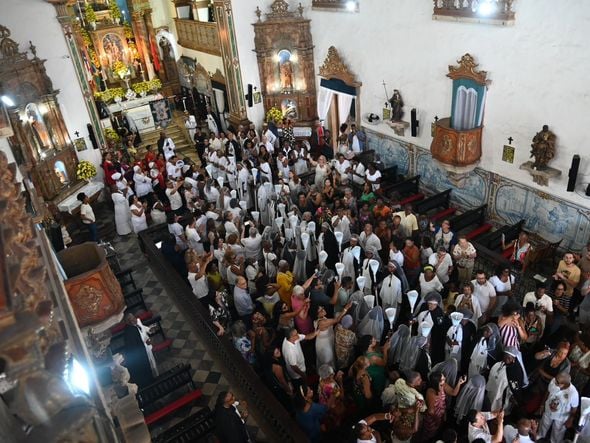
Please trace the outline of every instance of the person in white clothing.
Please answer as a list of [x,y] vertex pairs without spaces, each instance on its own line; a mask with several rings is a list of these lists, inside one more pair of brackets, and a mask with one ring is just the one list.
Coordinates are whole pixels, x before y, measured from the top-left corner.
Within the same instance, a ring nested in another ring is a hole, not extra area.
[[185,111],[185,127],[189,133],[189,137],[192,142],[194,142],[194,138],[196,133],[197,124],[196,119],[193,115],[189,115],[187,111]]
[[245,249],[244,252],[246,259],[250,258],[258,260],[260,256],[260,249],[262,241],[262,236],[258,232],[257,228],[253,226],[248,230],[249,235],[248,237],[244,237],[246,229],[246,224],[243,225],[242,232],[242,238],[241,242]]
[[482,270],[476,270],[476,279],[471,281],[474,287],[474,295],[478,300],[482,313],[482,317],[480,324],[487,323],[495,309],[496,301],[496,292],[494,287],[488,280],[484,271]]
[[563,442],[566,429],[573,426],[577,410],[579,406],[579,394],[575,386],[571,385],[571,376],[567,373],[561,372],[550,382],[545,397],[544,403],[541,407],[542,417],[539,429],[539,437],[548,437],[548,432],[551,427],[551,442]]
[[[476,410],[472,410],[467,414],[468,424],[468,440],[470,443],[478,439],[480,439],[487,443],[501,443],[503,440],[503,427],[504,411],[501,410],[497,412],[480,412]],[[494,419],[497,419],[498,426],[495,434],[491,434],[487,421]]]
[[538,424],[535,420],[531,420],[526,418],[522,418],[516,423],[516,427],[509,425],[504,425],[504,443],[512,443],[516,441],[519,443],[534,443],[537,439]]
[[138,198],[143,199],[149,195],[153,191],[152,186],[152,182],[151,178],[145,175],[141,170],[140,166],[134,166],[134,171],[133,180],[135,184],[135,191]]
[[301,386],[305,383],[306,377],[306,368],[304,355],[301,346],[301,341],[306,340],[311,340],[318,335],[319,329],[306,335],[298,334],[297,329],[291,328],[287,336],[283,341],[282,348],[282,352],[287,371],[294,385]]
[[395,274],[396,270],[396,265],[392,262],[388,262],[387,269],[389,273],[381,282],[381,288],[379,294],[382,304],[384,310],[390,307],[395,308],[402,302],[402,297],[401,282]]
[[137,196],[134,195],[129,197],[129,204],[131,215],[131,223],[133,228],[133,232],[136,234],[148,228],[146,217],[145,210],[148,204],[140,202]]
[[182,204],[182,198],[179,190],[185,181],[182,180],[175,182],[171,180],[167,180],[167,188],[165,193],[168,198],[170,202],[170,209],[176,212],[181,210],[183,205]]
[[522,305],[526,307],[527,303],[531,302],[535,305],[535,310],[543,325],[543,330],[545,330],[545,326],[548,318],[550,322],[553,317],[553,301],[551,297],[546,294],[546,282],[538,282],[536,286],[536,290],[533,292],[526,293],[523,299]]
[[196,225],[196,221],[194,217],[191,217],[185,229],[185,237],[189,248],[195,251],[200,255],[204,253],[204,249],[201,238],[197,230]]
[[430,256],[428,262],[430,265],[434,267],[437,276],[443,285],[449,281],[453,268],[453,264],[451,256],[444,247],[439,247],[438,251]]
[[122,191],[116,190],[111,194],[111,198],[114,204],[115,222],[117,234],[120,236],[124,236],[129,234],[132,232],[130,211],[129,202]]
[[82,222],[87,229],[89,233],[90,241],[99,242],[99,238],[98,233],[96,222],[95,215],[91,206],[89,202],[89,197],[85,193],[81,192],[82,193],[77,194],[77,200],[81,202],[80,211],[80,217]]
[[365,250],[372,247],[376,251],[381,251],[381,242],[378,236],[373,233],[373,227],[369,222],[365,226],[364,231],[360,234],[359,239],[360,246]]
[[175,145],[173,141],[170,137],[165,137],[162,146],[162,151],[164,154],[165,159],[168,160],[174,156],[175,156]]
[[372,163],[368,165],[368,169],[365,174],[366,180],[371,186],[373,191],[376,191],[380,189],[380,185],[382,176],[380,171],[376,169],[375,165],[376,164]]

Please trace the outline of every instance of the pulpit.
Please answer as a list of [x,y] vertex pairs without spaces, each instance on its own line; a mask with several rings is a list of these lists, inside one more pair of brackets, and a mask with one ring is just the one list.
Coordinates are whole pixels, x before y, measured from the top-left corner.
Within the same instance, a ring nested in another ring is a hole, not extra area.
[[122,320],[125,303],[121,288],[106,259],[104,250],[100,248],[92,241],[60,251],[58,255],[58,259],[67,277],[64,283],[77,320],[80,328],[92,326],[93,332],[99,333],[109,328]]

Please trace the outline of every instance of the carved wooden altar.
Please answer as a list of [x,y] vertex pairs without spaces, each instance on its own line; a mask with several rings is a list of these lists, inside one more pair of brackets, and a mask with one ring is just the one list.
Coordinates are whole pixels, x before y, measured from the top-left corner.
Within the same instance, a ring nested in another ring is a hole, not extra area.
[[66,190],[77,184],[76,171],[78,160],[62,116],[57,97],[59,91],[54,89],[51,81],[47,75],[44,64],[45,60],[40,59],[37,55],[35,46],[29,41],[32,59],[27,52],[19,52],[18,44],[10,38],[10,30],[0,25],[0,76],[1,94],[8,96],[15,105],[8,107],[9,117],[14,133],[9,139],[9,143],[24,177],[29,178],[46,201],[53,200]]
[[265,14],[266,20],[261,20],[262,12],[258,7],[256,13],[259,19],[257,23],[253,24],[255,32],[255,50],[258,62],[264,106],[266,112],[273,106],[282,110],[284,115],[300,124],[311,124],[317,113],[316,99],[315,72],[313,56],[313,44],[310,26],[310,20],[303,17],[303,9],[300,4],[297,12],[290,11],[288,3],[283,0],[275,0],[271,6],[271,11]]
[[482,140],[484,108],[487,89],[490,82],[487,78],[487,72],[477,70],[477,65],[470,54],[465,54],[461,59],[458,66],[449,66],[449,72],[447,76],[453,80],[453,95],[451,117],[437,120],[434,125],[434,131],[431,152],[434,159],[446,170],[449,177],[455,184],[460,185],[471,171],[478,165],[482,154]]

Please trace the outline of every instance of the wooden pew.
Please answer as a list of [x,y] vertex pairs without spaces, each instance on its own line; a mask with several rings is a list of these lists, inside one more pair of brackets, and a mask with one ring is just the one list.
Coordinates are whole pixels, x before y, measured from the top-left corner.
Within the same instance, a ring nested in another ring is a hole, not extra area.
[[214,430],[215,424],[214,413],[207,407],[205,407],[158,435],[153,441],[155,443],[176,443],[197,442],[204,438]]
[[393,183],[397,182],[398,174],[398,167],[396,164],[385,169],[381,172],[382,174],[381,183]]
[[448,189],[442,192],[426,198],[424,200],[420,201],[414,205],[414,211],[419,214],[425,214],[434,209],[442,208],[444,209],[448,209],[450,205],[450,196],[452,189]]
[[419,193],[419,185],[420,175],[412,177],[396,183],[381,183],[380,193],[385,197],[391,200],[396,194],[403,197],[403,196],[414,195]]
[[358,160],[361,163],[367,168],[370,163],[374,161],[374,157],[375,151],[371,149],[372,150],[367,150],[363,151],[355,156],[354,158]]
[[502,235],[504,235],[506,244],[517,238],[526,220],[521,220],[513,225],[506,225],[494,231],[482,236],[477,239],[477,244],[485,247],[490,250],[500,250],[502,243]]
[[[197,390],[192,377],[190,364],[180,364],[171,370],[157,377],[154,382],[139,391],[137,397],[139,407],[143,410],[146,424],[151,425],[198,399],[202,394],[200,390]],[[166,401],[168,396],[183,388],[188,388],[188,392],[170,402]]]
[[487,204],[485,204],[479,207],[469,210],[462,214],[456,216],[449,220],[451,225],[451,228],[456,234],[465,229],[473,225],[477,225],[477,228],[474,229],[465,234],[468,240],[472,240],[478,236],[490,231],[493,227],[490,223],[485,223]]
[[[143,326],[150,327],[157,325],[153,332],[148,335],[151,337],[155,337],[159,335],[161,336],[161,340],[159,342],[153,343],[153,347],[152,351],[156,353],[156,345],[168,341],[160,323],[161,319],[161,315],[158,315],[142,320]],[[110,329],[112,334],[109,346],[110,346],[112,354],[115,354],[122,351],[125,345],[123,331],[125,327],[124,322],[122,328],[117,325]],[[112,333],[114,329],[116,332]]]
[[137,289],[137,286],[134,280],[132,273],[133,272],[132,268],[128,268],[119,271],[115,275],[121,286],[123,288],[130,285],[133,286],[133,290]]
[[132,311],[138,309],[136,310],[142,309],[146,312],[148,310],[143,297],[143,293],[142,289],[137,289],[128,293],[124,294],[125,302],[128,309]]

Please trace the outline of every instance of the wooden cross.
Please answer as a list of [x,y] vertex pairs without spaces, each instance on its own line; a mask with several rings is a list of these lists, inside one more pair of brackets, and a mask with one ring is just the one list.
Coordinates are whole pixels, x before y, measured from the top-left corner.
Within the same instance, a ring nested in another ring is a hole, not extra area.
[[80,135],[79,131],[75,131],[74,133],[76,137],[79,137]]
[[511,145],[513,140],[515,140],[511,137],[512,136],[508,137],[509,145]]

